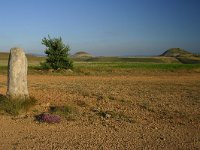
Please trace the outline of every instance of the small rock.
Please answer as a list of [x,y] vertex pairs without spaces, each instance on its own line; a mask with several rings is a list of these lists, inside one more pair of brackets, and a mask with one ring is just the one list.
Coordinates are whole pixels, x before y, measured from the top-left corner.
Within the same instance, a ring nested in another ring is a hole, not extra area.
[[106,114],[106,118],[111,118],[111,115],[110,114]]
[[100,112],[100,108],[98,106],[97,108],[93,108],[92,111],[95,112]]

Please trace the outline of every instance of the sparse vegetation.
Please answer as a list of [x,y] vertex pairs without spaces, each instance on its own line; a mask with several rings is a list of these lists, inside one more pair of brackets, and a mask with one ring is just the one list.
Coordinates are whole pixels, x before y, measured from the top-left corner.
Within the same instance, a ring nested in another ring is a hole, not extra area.
[[117,121],[123,121],[131,123],[135,123],[136,121],[133,117],[125,115],[123,112],[106,111],[99,109],[92,109],[93,113],[94,112],[99,116],[106,119],[112,118],[116,120]]
[[79,100],[78,99],[77,104],[79,107],[87,107],[88,105],[85,101]]
[[20,114],[21,113],[26,112],[37,103],[37,100],[36,99],[32,97],[28,99],[9,99],[5,96],[1,95],[0,98],[0,111],[3,112],[10,114],[15,116]]
[[150,103],[146,101],[143,101],[139,106],[143,109],[145,109],[151,112],[155,112],[154,111],[150,105]]
[[75,120],[76,117],[78,113],[78,111],[76,107],[70,105],[66,105],[64,106],[51,106],[49,110],[49,113],[54,114],[65,117],[67,120]]

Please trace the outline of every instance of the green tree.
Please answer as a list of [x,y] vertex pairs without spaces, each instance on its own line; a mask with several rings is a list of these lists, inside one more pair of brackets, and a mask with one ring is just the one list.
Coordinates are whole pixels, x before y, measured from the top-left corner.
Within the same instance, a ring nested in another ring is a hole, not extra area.
[[46,46],[45,54],[47,54],[47,57],[46,62],[45,62],[41,64],[43,68],[49,69],[51,68],[56,70],[60,68],[61,69],[72,69],[73,67],[73,63],[69,58],[69,53],[70,49],[69,45],[65,45],[62,41],[62,38],[51,38],[48,34],[48,38],[44,37],[42,40],[42,44]]

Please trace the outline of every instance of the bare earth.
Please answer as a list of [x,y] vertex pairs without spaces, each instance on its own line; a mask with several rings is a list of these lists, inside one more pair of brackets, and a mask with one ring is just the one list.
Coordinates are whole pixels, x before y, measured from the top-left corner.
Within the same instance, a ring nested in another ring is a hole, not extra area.
[[[46,150],[55,149],[104,149],[113,150],[117,149],[121,150],[126,149],[191,149],[200,149],[200,74],[190,73],[192,74],[173,74],[157,76],[97,76],[61,76],[29,75],[28,78],[30,95],[38,99],[38,105],[30,111],[26,116],[16,117],[0,114],[0,150],[19,149],[48,149]],[[78,111],[74,120],[70,121],[63,118],[61,123],[57,124],[37,123],[34,119],[34,115],[47,110],[49,105],[70,105],[76,107]],[[6,95],[6,76],[0,74],[0,93]],[[104,116],[96,112],[109,112]]]

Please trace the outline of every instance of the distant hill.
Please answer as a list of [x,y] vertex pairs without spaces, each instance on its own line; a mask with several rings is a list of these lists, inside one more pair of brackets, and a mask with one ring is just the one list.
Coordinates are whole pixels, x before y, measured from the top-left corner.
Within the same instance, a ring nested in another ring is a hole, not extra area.
[[178,61],[184,64],[200,64],[200,59],[199,55],[195,55],[183,49],[177,48],[172,48],[170,49],[169,49],[162,54],[161,56],[164,57],[168,57],[169,59],[169,57],[177,59]]
[[183,49],[177,48],[172,48],[170,49],[169,49],[162,54],[161,55],[161,56],[170,57],[186,57],[193,56],[193,54]]
[[87,58],[94,57],[92,55],[86,52],[82,51],[78,52],[71,56],[71,57],[78,58]]

